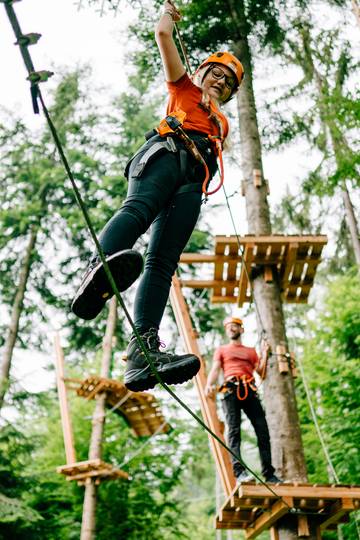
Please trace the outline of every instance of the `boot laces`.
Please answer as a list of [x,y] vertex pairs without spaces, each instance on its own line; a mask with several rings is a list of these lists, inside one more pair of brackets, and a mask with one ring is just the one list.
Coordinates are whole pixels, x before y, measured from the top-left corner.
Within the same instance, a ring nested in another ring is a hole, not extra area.
[[142,339],[143,339],[147,347],[150,351],[154,351],[154,350],[158,352],[160,347],[165,347],[165,345],[159,338],[157,329],[153,328],[152,328],[142,335]]

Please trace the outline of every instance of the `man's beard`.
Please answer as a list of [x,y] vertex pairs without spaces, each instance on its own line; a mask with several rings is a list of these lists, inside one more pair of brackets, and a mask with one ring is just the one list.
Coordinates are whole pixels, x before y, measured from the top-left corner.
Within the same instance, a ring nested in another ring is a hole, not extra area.
[[241,333],[242,332],[237,332],[237,333],[232,335],[230,339],[232,340],[236,340],[240,337]]

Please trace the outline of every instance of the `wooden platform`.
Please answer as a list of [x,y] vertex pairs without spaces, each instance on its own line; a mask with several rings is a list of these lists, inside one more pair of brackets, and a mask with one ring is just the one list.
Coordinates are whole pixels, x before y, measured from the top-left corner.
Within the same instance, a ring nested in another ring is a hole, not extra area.
[[203,254],[183,253],[179,262],[188,264],[201,263],[206,263],[213,266],[211,279],[200,280],[188,279],[181,280],[181,284],[186,287],[197,288],[213,288],[212,303],[236,303],[240,306],[252,299],[249,280],[252,270],[256,267],[264,267],[265,280],[271,282],[274,278],[279,279],[283,300],[290,303],[306,303],[315,277],[317,267],[321,260],[321,254],[324,246],[327,242],[327,236],[286,236],[282,235],[270,236],[257,236],[247,235],[242,237],[230,236],[215,236],[215,254]]
[[166,422],[161,410],[158,402],[154,396],[148,393],[142,392],[132,392],[128,390],[122,382],[110,379],[107,379],[96,376],[91,376],[81,382],[74,379],[67,380],[78,395],[89,400],[94,399],[97,394],[102,393],[106,393],[106,405],[110,408],[114,408],[114,413],[121,415],[133,430],[135,435],[141,437],[151,436],[155,433],[167,433],[170,429],[170,425]]
[[84,461],[62,466],[57,468],[57,472],[66,476],[67,481],[76,481],[80,485],[85,484],[87,479],[90,478],[95,479],[95,483],[98,484],[102,481],[106,480],[123,479],[129,480],[129,475],[125,472],[115,468],[110,464],[104,462],[100,459]]
[[243,483],[234,489],[233,493],[223,505],[216,517],[216,529],[245,529],[245,539],[256,538],[261,532],[274,526],[281,517],[290,512],[298,516],[298,527],[306,530],[306,515],[316,513],[317,521],[320,529],[334,528],[339,522],[347,521],[349,512],[360,508],[360,487],[345,485],[321,485],[288,483],[280,484],[269,484],[276,495],[272,493],[263,485],[252,483]]

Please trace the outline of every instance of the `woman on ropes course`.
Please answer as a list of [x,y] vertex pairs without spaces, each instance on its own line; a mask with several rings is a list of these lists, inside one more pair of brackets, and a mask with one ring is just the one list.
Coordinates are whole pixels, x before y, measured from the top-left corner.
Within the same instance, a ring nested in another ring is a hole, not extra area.
[[[227,119],[218,107],[228,101],[238,89],[243,76],[243,68],[239,60],[228,52],[217,52],[208,57],[198,68],[191,79],[186,72],[173,38],[174,23],[182,18],[172,2],[165,0],[163,12],[156,27],[156,40],[161,55],[168,92],[167,115],[156,130],[146,135],[147,141],[130,160],[124,173],[129,182],[127,197],[122,207],[109,221],[101,232],[99,240],[112,274],[120,291],[126,290],[142,273],[143,261],[141,255],[132,248],[139,237],[152,225],[143,273],[136,293],[134,309],[134,323],[162,380],[168,384],[178,384],[191,379],[200,369],[200,360],[192,354],[182,355],[160,352],[159,328],[168,297],[172,278],[183,250],[195,226],[200,212],[202,192],[207,193],[207,185],[217,170],[217,157],[222,170],[221,150],[229,130]],[[78,317],[89,320],[97,316],[113,293],[99,256],[94,255],[72,303],[72,310]],[[126,386],[133,391],[141,391],[154,387],[157,381],[136,339],[133,335],[127,349],[127,362],[124,380]]]

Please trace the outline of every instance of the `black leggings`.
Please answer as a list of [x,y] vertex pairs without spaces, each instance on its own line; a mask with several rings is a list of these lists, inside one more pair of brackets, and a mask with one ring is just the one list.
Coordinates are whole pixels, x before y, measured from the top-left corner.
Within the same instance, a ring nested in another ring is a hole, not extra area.
[[[112,254],[120,250],[132,248],[139,237],[152,225],[143,274],[136,292],[134,311],[134,322],[137,329],[143,331],[153,328],[159,328],[168,297],[172,278],[175,271],[181,254],[188,241],[198,219],[201,203],[201,193],[200,189],[176,193],[178,189],[187,183],[194,169],[186,171],[186,176],[180,172],[179,154],[166,151],[147,164],[140,177],[134,177],[134,168],[144,153],[141,149],[130,164],[129,175],[129,184],[127,197],[122,207],[107,223],[100,235],[100,244],[105,254]],[[191,161],[187,159],[187,169],[191,167]]]

